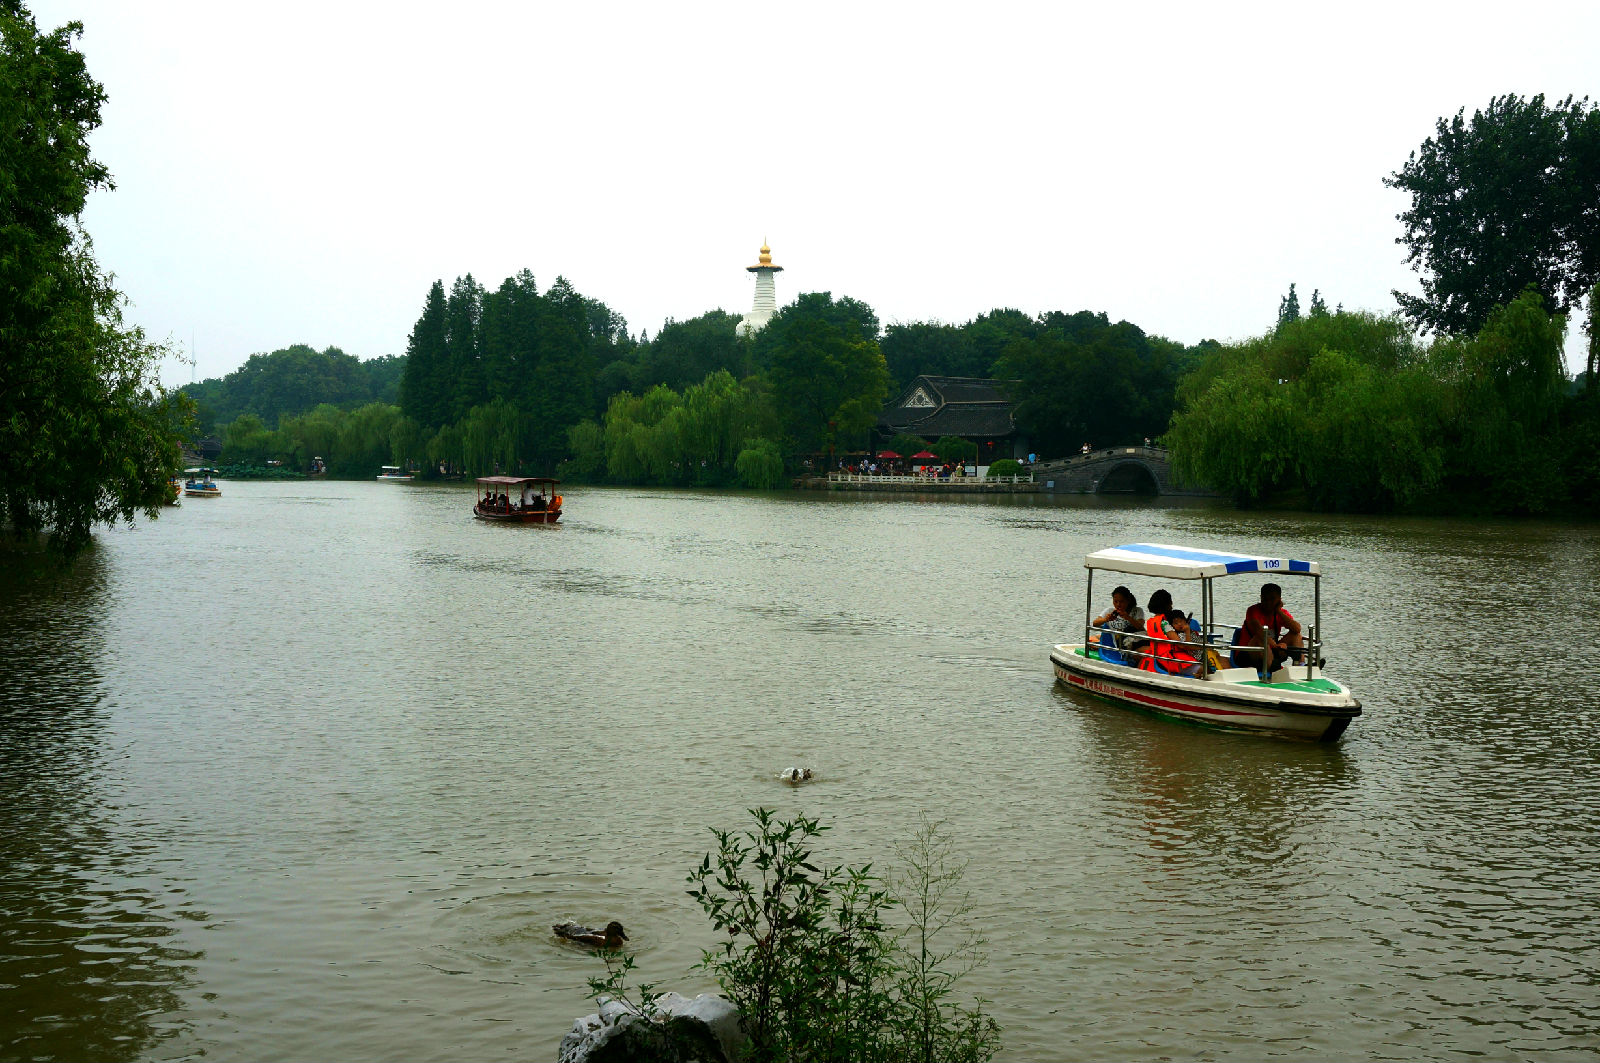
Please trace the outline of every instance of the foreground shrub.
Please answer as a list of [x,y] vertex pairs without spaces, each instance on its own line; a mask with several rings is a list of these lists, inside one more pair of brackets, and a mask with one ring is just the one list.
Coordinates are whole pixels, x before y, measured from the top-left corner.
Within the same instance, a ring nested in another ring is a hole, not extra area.
[[[999,1024],[983,1012],[981,1000],[964,1007],[954,1000],[958,982],[981,962],[982,939],[971,929],[969,900],[959,885],[967,865],[956,861],[942,824],[924,818],[913,840],[897,849],[905,868],[886,879],[872,874],[871,866],[822,868],[813,859],[812,844],[827,828],[803,816],[779,822],[769,810],[754,809],[754,828],[741,833],[713,831],[719,845],[689,877],[691,891],[719,933],[720,945],[704,952],[702,963],[741,1012],[753,1063],[805,1060],[809,1063],[986,1063],[1000,1048]],[[655,1010],[655,985],[628,989],[633,958],[607,954],[608,978],[591,980],[590,989],[647,1016]]]

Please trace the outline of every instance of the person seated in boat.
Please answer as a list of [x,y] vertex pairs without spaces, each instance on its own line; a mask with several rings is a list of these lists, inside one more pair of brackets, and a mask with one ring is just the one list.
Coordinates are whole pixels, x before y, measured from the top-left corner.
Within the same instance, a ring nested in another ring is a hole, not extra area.
[[541,494],[532,497],[529,502],[527,508],[533,511],[543,511],[547,509],[547,500],[545,496]]
[[[1187,615],[1171,606],[1170,594],[1159,590],[1151,599],[1152,616],[1146,621],[1146,630],[1150,640],[1138,667],[1148,671],[1196,678],[1200,674],[1199,647],[1189,649],[1184,643],[1198,643],[1198,636],[1192,632]],[[1163,611],[1157,611],[1155,607],[1162,602],[1169,607]]]
[[[1282,590],[1276,583],[1266,583],[1261,588],[1259,601],[1248,608],[1240,634],[1241,644],[1250,648],[1233,651],[1233,656],[1241,667],[1254,667],[1261,672],[1274,672],[1287,660],[1300,661],[1304,654],[1302,627],[1282,605]],[[1270,656],[1270,661],[1265,660],[1262,646]]]
[[[1173,608],[1170,592],[1164,589],[1159,589],[1152,593],[1147,603],[1147,618],[1144,623],[1145,634],[1155,639],[1167,637],[1163,630],[1165,613]],[[1154,670],[1156,644],[1146,642],[1140,649],[1139,667],[1149,670]]]
[[1093,627],[1112,632],[1115,648],[1124,652],[1136,652],[1144,646],[1144,639],[1136,636],[1145,630],[1146,615],[1138,605],[1131,591],[1126,586],[1118,586],[1111,593],[1111,610],[1092,620]]

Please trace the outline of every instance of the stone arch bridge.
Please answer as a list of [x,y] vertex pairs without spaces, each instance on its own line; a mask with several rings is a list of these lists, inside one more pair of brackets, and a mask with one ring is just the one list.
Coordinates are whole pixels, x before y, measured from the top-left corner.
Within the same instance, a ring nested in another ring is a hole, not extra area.
[[1096,449],[1087,454],[1037,463],[1033,468],[1033,480],[1042,490],[1069,493],[1186,495],[1211,495],[1206,489],[1176,482],[1172,476],[1168,453],[1164,448],[1136,444]]

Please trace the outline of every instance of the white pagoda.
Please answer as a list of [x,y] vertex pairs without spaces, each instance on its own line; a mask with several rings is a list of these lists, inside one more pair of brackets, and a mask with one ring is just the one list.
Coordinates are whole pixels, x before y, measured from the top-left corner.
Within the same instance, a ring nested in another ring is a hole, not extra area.
[[773,275],[784,268],[773,264],[770,249],[764,241],[760,251],[758,264],[747,267],[748,271],[757,274],[752,311],[741,319],[738,330],[743,335],[750,335],[764,327],[775,313],[775,292]]

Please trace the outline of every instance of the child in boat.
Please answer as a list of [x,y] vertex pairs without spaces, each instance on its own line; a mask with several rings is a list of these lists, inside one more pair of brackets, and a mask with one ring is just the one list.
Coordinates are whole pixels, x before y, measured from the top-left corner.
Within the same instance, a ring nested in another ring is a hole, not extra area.
[[[1200,675],[1200,665],[1196,653],[1178,645],[1167,645],[1158,658],[1160,669],[1168,673],[1193,678]],[[1180,610],[1172,609],[1165,614],[1163,630],[1170,633],[1166,636],[1182,642],[1197,643],[1197,637],[1192,631],[1188,616]]]
[[[1150,616],[1144,628],[1151,639],[1138,666],[1147,670],[1189,676],[1199,675],[1198,654],[1170,645],[1174,641],[1198,641],[1197,637],[1191,634],[1187,614],[1174,608],[1170,593],[1164,589],[1159,589],[1151,595],[1148,605]],[[1181,633],[1177,626],[1182,623]]]

